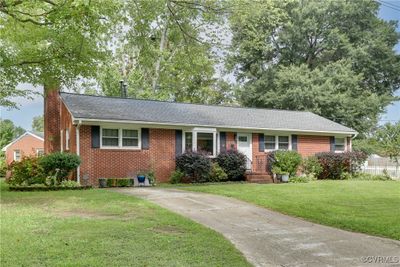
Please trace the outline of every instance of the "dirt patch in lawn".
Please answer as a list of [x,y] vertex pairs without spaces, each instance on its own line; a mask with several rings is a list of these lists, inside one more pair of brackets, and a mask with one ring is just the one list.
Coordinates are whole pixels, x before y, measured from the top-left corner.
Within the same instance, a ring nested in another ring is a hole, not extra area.
[[109,214],[100,212],[83,210],[68,210],[66,211],[58,211],[54,213],[58,216],[62,218],[77,217],[85,219],[103,219],[124,220],[128,220],[138,217],[131,213],[126,213],[122,215],[118,214]]
[[165,234],[185,234],[183,233],[187,232],[182,229],[174,226],[165,225],[167,226],[159,226],[151,228],[151,231],[158,233]]

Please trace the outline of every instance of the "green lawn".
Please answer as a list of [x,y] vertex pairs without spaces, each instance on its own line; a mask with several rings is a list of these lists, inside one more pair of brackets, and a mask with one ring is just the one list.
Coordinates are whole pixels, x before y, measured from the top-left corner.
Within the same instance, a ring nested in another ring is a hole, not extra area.
[[12,192],[6,191],[6,185],[1,181],[1,266],[249,266],[242,254],[237,250],[221,235],[211,230],[141,199],[103,190],[40,192]]
[[366,233],[400,240],[400,182],[390,181],[317,181],[317,182],[298,184],[234,184],[220,185],[186,186],[179,187],[180,189],[218,194],[239,199],[294,216],[301,217],[314,222],[348,230]]

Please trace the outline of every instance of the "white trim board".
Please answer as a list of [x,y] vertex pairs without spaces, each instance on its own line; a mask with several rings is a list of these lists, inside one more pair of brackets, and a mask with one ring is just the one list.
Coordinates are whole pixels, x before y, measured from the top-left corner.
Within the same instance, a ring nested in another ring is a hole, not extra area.
[[2,151],[5,152],[8,148],[9,147],[15,143],[23,138],[24,136],[29,135],[30,135],[42,141],[43,141],[45,140],[41,137],[31,132],[27,131],[26,132],[18,137],[8,144],[2,148]]

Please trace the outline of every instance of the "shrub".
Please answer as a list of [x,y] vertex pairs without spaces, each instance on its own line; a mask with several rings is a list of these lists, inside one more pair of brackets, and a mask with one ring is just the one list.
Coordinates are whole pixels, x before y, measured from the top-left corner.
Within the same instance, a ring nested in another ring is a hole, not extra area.
[[183,178],[184,178],[185,174],[181,171],[180,170],[176,170],[173,172],[172,173],[170,177],[170,183],[173,184],[181,183]]
[[80,163],[80,159],[77,155],[69,153],[56,152],[51,154],[46,155],[40,158],[40,164],[43,168],[45,172],[51,175],[56,175],[59,182],[66,179],[70,172],[74,170],[78,167]]
[[311,181],[315,180],[314,176],[294,176],[289,178],[289,183],[307,183]]
[[270,171],[275,170],[279,170],[283,173],[287,173],[291,176],[297,175],[296,174],[297,170],[301,162],[301,158],[300,154],[295,151],[291,151],[279,150],[268,154],[268,161],[270,161]]
[[371,174],[367,173],[356,173],[348,177],[349,180],[363,180],[380,181],[392,181],[393,179],[389,176],[384,174],[378,175]]
[[303,160],[302,165],[302,172],[307,175],[311,175],[315,177],[319,177],[318,176],[322,171],[323,170],[321,165],[317,158],[315,156],[311,156]]
[[129,185],[129,179],[124,178],[122,179],[116,179],[117,188],[118,187],[128,187]]
[[226,181],[228,180],[228,176],[224,170],[220,167],[218,163],[216,163],[216,162],[212,164],[211,174],[210,175],[210,181],[215,182]]
[[217,156],[216,161],[218,164],[225,172],[227,174],[228,180],[234,181],[243,180],[245,175],[246,167],[247,160],[245,155],[242,153],[235,150],[229,150],[225,152],[222,152]]
[[318,160],[322,167],[322,170],[318,177],[320,179],[341,179],[345,176],[345,172],[352,174],[356,173],[361,167],[361,166],[365,161],[367,157],[366,153],[358,152],[347,152],[343,153],[325,152],[317,153],[316,156]]
[[177,170],[179,170],[184,173],[185,177],[189,178],[191,182],[205,182],[209,180],[211,169],[211,161],[209,157],[202,153],[194,152],[186,152],[176,158],[176,166]]
[[9,181],[10,184],[15,185],[22,185],[41,184],[45,183],[46,176],[44,173],[43,168],[39,165],[38,158],[34,157],[23,157],[21,161],[14,161],[10,166],[11,172],[12,170],[12,175]]
[[111,178],[107,179],[107,183],[106,181],[107,187],[114,187],[115,185],[115,179]]
[[75,187],[79,187],[81,186],[80,183],[79,183],[75,181],[69,180],[65,180],[61,182],[60,185],[62,187],[72,188]]

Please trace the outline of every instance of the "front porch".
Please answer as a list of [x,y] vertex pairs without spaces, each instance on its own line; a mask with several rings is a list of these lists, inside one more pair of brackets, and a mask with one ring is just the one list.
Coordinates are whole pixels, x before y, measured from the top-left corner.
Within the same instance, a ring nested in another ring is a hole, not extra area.
[[247,162],[248,169],[246,172],[246,180],[247,182],[256,183],[275,183],[277,182],[274,178],[272,174],[268,171],[267,166],[267,155],[263,154],[265,155],[255,155],[255,157],[251,161],[248,157]]

